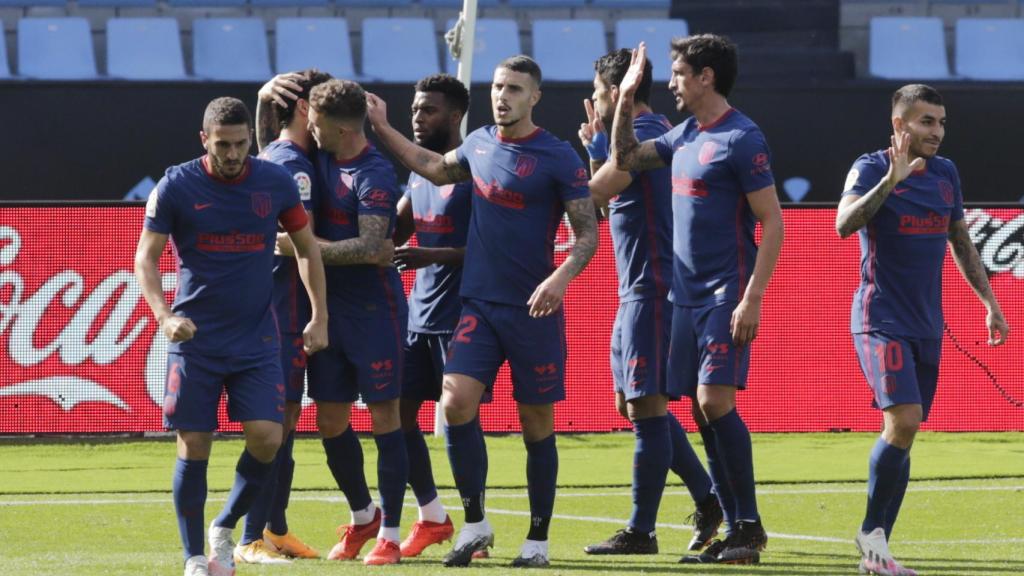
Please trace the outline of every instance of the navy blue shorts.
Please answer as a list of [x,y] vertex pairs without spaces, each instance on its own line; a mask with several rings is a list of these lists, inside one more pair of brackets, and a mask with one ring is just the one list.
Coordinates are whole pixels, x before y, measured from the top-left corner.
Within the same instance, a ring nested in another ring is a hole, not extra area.
[[447,351],[452,335],[449,333],[431,334],[409,331],[406,340],[404,351],[404,379],[402,385],[402,397],[420,401],[432,400],[436,401],[440,399]]
[[738,303],[734,301],[699,307],[673,305],[672,332],[668,365],[668,379],[675,381],[685,395],[695,399],[698,385],[725,385],[745,390],[750,358],[750,345],[738,347],[733,344],[730,328],[731,316]]
[[554,403],[565,398],[564,379],[566,352],[564,316],[563,311],[541,318],[530,318],[528,307],[501,304],[473,299],[463,299],[463,307],[458,326],[450,344],[445,373],[470,376],[484,384],[490,394],[499,368],[507,358],[510,365],[513,387],[513,398],[517,403],[537,405]]
[[403,373],[403,352],[406,330],[406,315],[377,314],[372,316],[355,318],[334,315],[329,320],[329,346],[313,355],[308,359],[309,396],[317,401],[336,402],[354,402],[360,397],[368,404],[400,398]]
[[165,426],[169,429],[194,432],[209,432],[218,429],[217,413],[222,392],[227,392],[227,411],[230,420],[236,422],[266,420],[280,423],[283,419],[285,392],[278,352],[274,351],[270,354],[251,357],[236,357],[216,358],[192,354],[168,353],[163,410]]
[[303,348],[303,339],[302,334],[293,334],[281,333],[281,348],[280,359],[286,390],[286,401],[300,404],[304,392],[306,371],[308,358]]
[[653,298],[620,303],[612,333],[610,358],[615,390],[629,400],[644,396],[665,395],[672,399],[680,399],[682,392],[679,380],[667,380],[666,369],[671,331],[671,303],[664,299]]
[[920,339],[897,336],[878,331],[868,333],[854,334],[853,338],[860,365],[866,379],[874,394],[874,405],[881,409],[900,404],[918,404],[922,405],[923,419],[927,420],[937,387],[938,369],[941,352],[941,339]]

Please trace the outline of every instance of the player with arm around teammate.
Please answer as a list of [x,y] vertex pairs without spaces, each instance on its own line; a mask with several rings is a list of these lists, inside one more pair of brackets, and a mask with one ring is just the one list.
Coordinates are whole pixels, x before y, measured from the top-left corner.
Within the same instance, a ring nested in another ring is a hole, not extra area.
[[836,231],[843,239],[857,232],[860,243],[860,283],[852,301],[851,330],[860,366],[874,394],[874,404],[883,411],[883,430],[870,454],[867,511],[855,541],[862,556],[860,570],[884,576],[911,576],[916,572],[899,564],[889,551],[888,544],[910,477],[910,450],[921,422],[926,420],[936,391],[943,325],[941,298],[942,269],[947,243],[959,270],[987,309],[988,344],[997,346],[1006,340],[1009,330],[963,218],[963,203],[958,172],[952,160],[936,155],[945,135],[946,113],[940,93],[927,85],[913,84],[899,88],[893,95],[890,148],[860,156],[849,171],[837,214]]
[[[312,305],[311,318],[303,330],[304,350],[309,355],[327,346],[324,270],[292,177],[280,166],[248,156],[252,130],[251,116],[243,103],[235,98],[217,98],[207,106],[200,136],[207,155],[169,169],[148,199],[144,228],[135,255],[135,271],[143,294],[170,345],[163,411],[168,427],[177,430],[177,459],[173,484],[173,497],[184,551],[186,576],[231,576],[235,573],[231,535],[234,524],[249,509],[271,472],[273,460],[281,444],[285,389],[279,361],[279,332],[273,317],[272,290],[273,248],[279,222],[291,236],[297,256],[297,266]],[[241,422],[247,443],[236,467],[235,482],[222,512],[209,526],[210,559],[204,553],[203,534],[207,468],[220,395],[227,390],[229,418]],[[172,307],[166,304],[157,265],[169,237],[175,244],[180,278]]]

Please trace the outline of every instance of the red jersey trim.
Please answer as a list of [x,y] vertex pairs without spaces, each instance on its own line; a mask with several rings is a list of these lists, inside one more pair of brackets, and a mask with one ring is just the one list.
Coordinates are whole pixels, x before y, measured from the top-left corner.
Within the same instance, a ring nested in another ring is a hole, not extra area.
[[543,129],[538,126],[534,131],[527,135],[519,138],[513,138],[502,136],[499,130],[496,130],[496,136],[498,140],[503,143],[524,143],[540,135]]
[[360,152],[351,158],[347,159],[339,159],[335,156],[335,163],[342,166],[348,166],[353,164],[361,160],[368,154],[372,147],[370,144],[367,144]]
[[301,203],[299,203],[279,215],[279,221],[287,232],[291,233],[303,229],[308,223],[308,217],[306,212]]
[[705,126],[703,126],[698,122],[698,127],[699,131],[705,131],[712,128],[716,127],[725,121],[736,110],[731,107],[718,118],[712,122]]

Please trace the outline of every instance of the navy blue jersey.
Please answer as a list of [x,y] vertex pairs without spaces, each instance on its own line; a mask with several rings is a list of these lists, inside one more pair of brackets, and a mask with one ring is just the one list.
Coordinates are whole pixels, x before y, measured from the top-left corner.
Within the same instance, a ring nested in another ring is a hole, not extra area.
[[[614,248],[619,285],[618,295],[621,303],[650,298],[666,298],[671,287],[672,267],[672,235],[671,168],[664,168],[632,173],[633,182],[609,203],[609,227]],[[657,138],[672,128],[663,114],[643,114],[634,119],[634,128],[639,142]]]
[[[280,329],[284,333],[294,334],[301,333],[311,317],[311,305],[306,291],[301,282],[295,257],[275,256],[273,272],[274,280],[273,298]],[[259,154],[259,158],[284,166],[291,174],[299,191],[299,195],[305,209],[311,211],[312,207],[311,197],[314,178],[316,174],[312,163],[306,151],[297,143],[287,140],[276,140],[265,147]]]
[[[470,217],[470,206],[472,195],[472,183],[466,182],[438,187],[416,173],[410,173],[406,195],[411,203],[418,246],[424,247],[465,247]],[[461,304],[459,293],[462,275],[462,266],[433,264],[416,270],[416,276],[410,296],[408,329],[413,332],[437,334],[453,332],[459,319]]]
[[[391,237],[394,231],[397,201],[401,194],[393,167],[374,147],[368,145],[358,156],[343,162],[336,161],[331,154],[321,151],[316,166],[321,183],[313,202],[313,210],[316,236],[332,242],[359,237],[358,216],[380,216],[388,219],[387,237]],[[364,316],[385,312],[404,315],[406,305],[398,272],[394,267],[384,267],[368,264],[338,266],[326,265],[328,308],[331,315]]]
[[472,173],[474,194],[461,291],[463,297],[525,307],[534,290],[554,269],[554,239],[563,216],[565,202],[589,197],[588,175],[579,157],[570,145],[540,128],[524,138],[510,139],[501,137],[496,126],[486,126],[471,133],[456,151],[459,163]]
[[[854,296],[851,317],[852,333],[863,333],[879,330],[892,334],[930,339],[941,338],[943,323],[941,300],[942,271],[950,222],[963,219],[963,203],[958,171],[950,160],[937,156],[927,160],[925,169],[911,175],[896,186],[871,220],[859,232],[861,282]],[[848,176],[843,195],[864,195],[885,177],[890,165],[887,151],[881,150],[857,158]]]
[[677,305],[698,306],[741,300],[754,265],[757,252],[754,237],[756,223],[746,195],[774,184],[770,163],[771,157],[764,135],[754,122],[737,110],[729,109],[721,118],[706,126],[700,126],[693,116],[655,140],[656,149],[665,163],[671,165],[672,177],[674,257],[672,299]]
[[279,335],[272,304],[273,276],[273,254],[279,221],[289,232],[301,229],[308,222],[294,181],[286,169],[271,162],[249,158],[241,175],[234,180],[223,180],[209,173],[204,157],[168,169],[150,198],[146,211],[145,228],[152,232],[170,235],[177,255],[178,281],[173,307],[174,313],[192,320],[197,328],[194,338],[186,342],[170,344],[169,351],[219,357],[260,355],[279,349]]

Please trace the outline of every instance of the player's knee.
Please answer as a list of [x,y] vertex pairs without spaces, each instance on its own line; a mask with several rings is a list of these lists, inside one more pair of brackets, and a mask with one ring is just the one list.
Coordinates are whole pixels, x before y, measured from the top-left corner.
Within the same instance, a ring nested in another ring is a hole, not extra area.
[[637,420],[664,416],[667,412],[667,396],[660,395],[638,397],[628,402],[627,411],[629,419],[633,422]]
[[274,424],[262,426],[246,427],[246,449],[258,460],[262,462],[269,462],[273,460],[282,443],[282,426]]
[[283,421],[284,433],[286,435],[295,431],[297,427],[297,422],[301,414],[301,404],[297,402],[286,402],[285,416]]
[[518,408],[521,427],[525,441],[530,442],[535,442],[548,437],[553,433],[553,405],[549,404],[541,405],[530,405],[520,404]]
[[399,403],[399,399],[393,399],[380,402],[370,403],[368,407],[371,417],[372,430],[375,435],[386,434],[398,430],[401,426]]
[[349,426],[349,411],[339,406],[329,406],[325,404],[319,404],[317,412],[317,427],[322,437],[331,438],[341,435]]
[[441,400],[446,422],[452,425],[460,425],[471,421],[476,417],[481,393],[453,378],[445,376]]
[[422,404],[420,401],[403,398],[400,404],[401,427],[403,431],[410,432],[419,428],[418,419],[420,408]]

